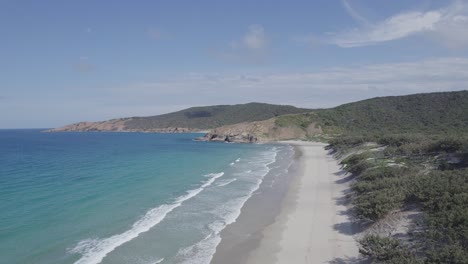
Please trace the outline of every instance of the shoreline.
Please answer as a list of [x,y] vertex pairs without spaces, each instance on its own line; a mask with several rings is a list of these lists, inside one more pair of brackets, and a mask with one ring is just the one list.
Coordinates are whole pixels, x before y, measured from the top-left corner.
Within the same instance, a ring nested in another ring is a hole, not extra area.
[[236,222],[226,227],[221,234],[222,240],[216,250],[211,263],[244,263],[248,264],[293,263],[344,263],[360,261],[357,243],[353,237],[355,232],[347,206],[346,194],[349,188],[350,179],[340,167],[337,160],[324,149],[325,143],[298,141],[283,141],[282,143],[294,147],[294,157],[288,173],[281,176],[281,183],[277,188],[268,192],[264,186],[245,204]]
[[[294,156],[299,152],[291,145],[291,156],[289,160],[285,160],[290,163],[286,166],[275,166],[264,178],[260,186],[245,203],[241,209],[241,212],[236,221],[224,228],[220,234],[221,240],[210,263],[230,264],[243,263],[247,262],[248,253],[254,248],[258,247],[263,237],[262,233],[265,227],[273,224],[276,217],[279,214],[282,207],[277,204],[281,204],[288,191],[290,184],[289,184],[295,174],[294,172],[298,165],[297,160]],[[281,171],[287,168],[287,172]]]

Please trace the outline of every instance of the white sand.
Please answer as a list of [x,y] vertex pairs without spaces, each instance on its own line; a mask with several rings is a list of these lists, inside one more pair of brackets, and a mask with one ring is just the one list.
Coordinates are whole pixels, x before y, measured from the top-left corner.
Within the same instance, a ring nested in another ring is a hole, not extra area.
[[262,264],[267,263],[295,264],[306,263],[345,263],[352,262],[359,255],[357,244],[353,238],[353,227],[348,216],[347,207],[343,204],[345,199],[345,193],[349,187],[349,182],[336,161],[324,148],[325,144],[309,142],[294,141],[289,143],[299,146],[301,151],[299,175],[291,184],[291,188],[289,192],[280,215],[276,218],[275,223],[266,228],[259,246],[249,256],[248,263]]

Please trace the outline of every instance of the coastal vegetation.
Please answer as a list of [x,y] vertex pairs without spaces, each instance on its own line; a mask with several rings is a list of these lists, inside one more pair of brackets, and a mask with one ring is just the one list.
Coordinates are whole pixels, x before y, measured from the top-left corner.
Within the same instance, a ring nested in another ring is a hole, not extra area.
[[179,111],[166,114],[144,117],[134,117],[122,118],[99,122],[84,122],[68,125],[64,127],[51,130],[52,132],[73,131],[118,131],[141,132],[166,132],[170,133],[177,132],[194,132],[208,130],[223,126],[245,122],[261,121],[283,115],[310,112],[310,109],[297,108],[293,106],[285,105],[277,105],[262,103],[246,103],[248,104],[204,106],[198,107],[193,107]]
[[[355,175],[355,181],[351,186],[353,193],[352,202],[355,214],[362,223],[369,223],[381,221],[388,215],[412,206],[419,208],[423,213],[422,221],[418,223],[420,230],[412,234],[412,242],[401,244],[397,239],[380,236],[366,237],[361,240],[362,249],[365,254],[377,260],[387,263],[417,263],[401,261],[403,256],[408,256],[408,260],[412,260],[417,256],[426,263],[468,263],[468,141],[466,135],[460,135],[459,139],[455,140],[441,136],[436,140],[421,140],[417,142],[412,142],[410,137],[399,136],[400,140],[396,141],[387,141],[382,139],[381,142],[394,142],[387,145],[378,145],[380,150],[370,149],[358,154],[353,154],[343,160],[344,168]],[[358,149],[363,149],[355,143],[364,139],[354,140],[332,140],[330,146],[339,149],[344,153]],[[389,247],[398,253],[382,256],[380,249]],[[375,138],[368,138],[370,143]]]
[[190,108],[180,111],[167,114],[149,117],[136,117],[125,124],[129,129],[146,129],[154,127],[179,127],[196,128],[209,129],[231,124],[264,120],[282,115],[300,113],[311,111],[310,109],[304,109],[286,105],[277,105],[261,103],[247,103],[249,104],[224,105],[197,107]]
[[[391,112],[393,117],[385,118],[386,114],[380,118],[372,118],[376,112],[384,113],[371,107],[373,113],[364,113],[365,106],[349,105],[341,118],[335,113],[327,113],[325,120],[330,120],[334,131],[342,131],[329,141],[329,148],[343,158],[341,162],[346,170],[354,175],[354,180],[351,186],[352,194],[351,199],[357,221],[366,226],[385,221],[389,215],[397,214],[411,208],[417,208],[423,216],[415,222],[408,234],[409,238],[402,239],[382,234],[369,234],[360,239],[361,253],[380,263],[468,263],[468,105],[467,92],[408,96],[416,98],[401,97],[398,108],[408,114],[405,118],[393,110],[397,109],[382,101],[381,106]],[[340,126],[343,116],[354,117],[352,126],[350,121]],[[398,119],[400,129],[395,125]],[[372,100],[366,104],[374,105]],[[364,120],[370,123],[365,126]]]
[[276,118],[277,126],[291,126],[306,127],[312,123],[322,128],[324,134],[346,136],[370,136],[404,134],[411,134],[415,137],[418,136],[448,134],[456,135],[468,131],[468,91],[460,91],[458,92],[446,92],[410,95],[406,96],[395,96],[374,98],[342,105],[334,108],[315,110],[311,113],[303,113],[296,115],[287,115]]

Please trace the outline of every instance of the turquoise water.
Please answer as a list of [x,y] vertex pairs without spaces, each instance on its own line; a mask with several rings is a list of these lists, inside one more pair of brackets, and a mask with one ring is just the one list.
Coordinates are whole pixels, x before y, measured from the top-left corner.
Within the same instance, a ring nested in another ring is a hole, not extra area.
[[241,207],[256,189],[273,166],[279,167],[278,157],[290,156],[292,151],[288,146],[276,145],[209,143],[192,141],[198,134],[95,133],[42,133],[38,130],[0,130],[0,263],[145,263],[208,263],[220,240],[219,232],[238,217]]

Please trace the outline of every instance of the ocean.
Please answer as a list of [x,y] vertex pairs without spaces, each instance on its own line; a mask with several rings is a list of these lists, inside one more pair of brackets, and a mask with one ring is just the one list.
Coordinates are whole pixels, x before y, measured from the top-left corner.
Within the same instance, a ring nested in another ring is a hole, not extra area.
[[37,130],[0,130],[0,263],[33,263],[37,264],[74,263],[78,264],[119,263],[151,264],[160,263],[209,263],[221,239],[220,232],[238,217],[244,204],[259,188],[265,178],[276,177],[291,164],[293,150],[289,145],[273,144],[237,144],[198,142],[192,140],[201,134],[102,133],[43,133]]

